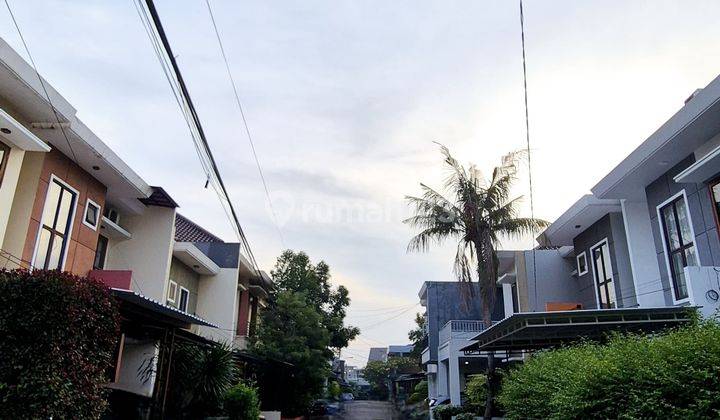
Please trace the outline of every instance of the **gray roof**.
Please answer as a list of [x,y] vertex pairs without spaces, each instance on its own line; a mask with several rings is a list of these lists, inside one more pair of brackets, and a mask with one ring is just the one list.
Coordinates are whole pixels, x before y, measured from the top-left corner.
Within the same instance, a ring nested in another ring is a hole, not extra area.
[[387,356],[388,348],[384,347],[380,348],[381,347],[377,347],[375,348],[371,348],[369,354],[368,361],[383,361],[387,360]]
[[388,349],[389,354],[390,353],[411,353],[414,347],[411,343],[407,345],[390,345]]
[[176,230],[175,235],[175,240],[179,242],[217,242],[222,243],[224,241],[190,220],[180,214],[176,214],[175,225]]

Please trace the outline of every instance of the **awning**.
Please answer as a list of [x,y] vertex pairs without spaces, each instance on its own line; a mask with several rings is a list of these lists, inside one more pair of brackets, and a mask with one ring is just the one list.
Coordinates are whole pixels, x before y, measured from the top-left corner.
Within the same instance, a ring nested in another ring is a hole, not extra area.
[[183,312],[170,306],[162,304],[150,298],[129,290],[114,288],[110,288],[111,294],[121,302],[121,310],[155,321],[173,326],[184,328],[190,325],[199,325],[217,328],[217,326],[197,316]]
[[632,332],[649,333],[662,331],[691,321],[693,307],[661,307],[659,308],[629,308],[596,310],[581,310],[546,312],[517,313],[501,321],[472,338],[470,343],[461,350],[466,352],[491,351],[533,350],[553,347],[578,341],[582,339],[602,340],[611,332]]

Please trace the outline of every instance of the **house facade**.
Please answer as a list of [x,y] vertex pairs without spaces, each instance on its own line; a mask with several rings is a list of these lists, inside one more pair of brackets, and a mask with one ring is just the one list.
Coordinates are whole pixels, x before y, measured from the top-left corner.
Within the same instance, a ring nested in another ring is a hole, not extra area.
[[133,407],[158,405],[171,357],[172,345],[177,337],[207,343],[227,343],[238,349],[244,349],[256,323],[258,311],[265,305],[272,282],[267,274],[257,271],[244,257],[239,244],[225,242],[176,212],[178,205],[163,188],[150,185],[137,174],[77,117],[75,109],[4,41],[0,38],[0,267],[8,269],[37,269],[60,270],[102,281],[119,302],[122,320],[114,377],[108,385],[118,403],[133,402]]

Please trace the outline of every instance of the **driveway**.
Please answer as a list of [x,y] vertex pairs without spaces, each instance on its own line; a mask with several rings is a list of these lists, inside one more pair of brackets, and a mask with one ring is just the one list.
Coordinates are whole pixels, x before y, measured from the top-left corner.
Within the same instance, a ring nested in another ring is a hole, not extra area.
[[392,420],[396,419],[395,412],[391,403],[383,401],[354,401],[345,403],[345,413],[341,416],[336,417],[337,420]]

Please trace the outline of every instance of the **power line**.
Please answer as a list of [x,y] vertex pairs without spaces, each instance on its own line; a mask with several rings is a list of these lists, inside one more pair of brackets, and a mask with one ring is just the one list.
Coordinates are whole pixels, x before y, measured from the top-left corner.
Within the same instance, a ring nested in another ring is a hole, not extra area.
[[[228,214],[242,244],[246,250],[248,258],[259,277],[261,276],[260,271],[236,212],[204,132],[201,121],[192,101],[191,97],[166,35],[159,16],[152,0],[145,0],[155,31],[151,32],[158,35],[165,56],[162,61],[168,60],[176,82],[179,94],[190,122],[190,129],[193,140],[199,139],[199,146],[207,157],[207,163],[210,171],[208,181],[212,180],[217,183],[217,192],[220,197],[223,208]],[[172,82],[171,87],[175,88]],[[146,9],[142,8],[144,13]]]
[[229,79],[245,130],[252,152],[262,183],[274,223],[279,235],[283,248],[286,248],[284,239],[272,201],[269,190],[255,147],[245,114],[229,64],[224,47],[209,0],[206,0],[208,10],[212,24]]
[[53,104],[43,79],[40,74],[37,66],[32,55],[24,37],[17,21],[9,3],[8,0],[5,0],[5,3],[14,25],[18,33],[22,43],[39,81],[44,92],[47,100],[64,138],[73,157],[73,161],[77,164],[79,164],[75,153],[63,126],[60,120],[58,112]]

